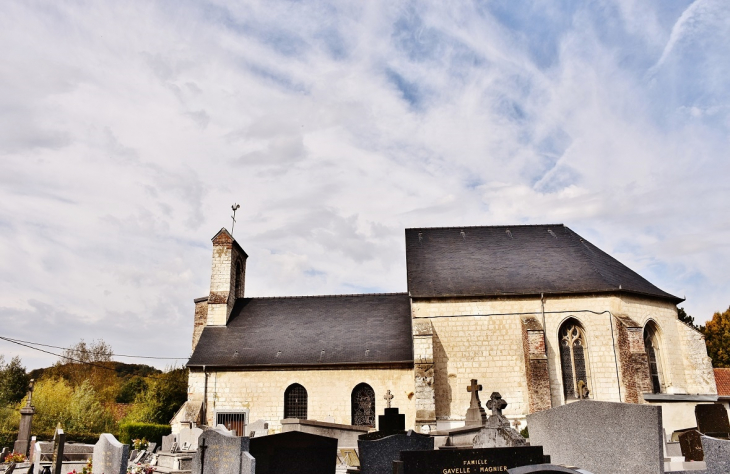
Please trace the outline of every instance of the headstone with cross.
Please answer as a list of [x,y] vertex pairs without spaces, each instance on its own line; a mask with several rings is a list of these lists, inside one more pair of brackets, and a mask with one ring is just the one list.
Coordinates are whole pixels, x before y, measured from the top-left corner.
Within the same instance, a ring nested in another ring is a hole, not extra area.
[[470,408],[467,410],[465,426],[481,426],[485,424],[487,420],[486,412],[481,405],[478,394],[478,392],[482,390],[482,386],[477,383],[477,379],[471,379],[471,384],[467,387],[467,391],[471,393]]
[[391,393],[390,389],[389,391],[388,389],[384,398],[386,400],[387,408],[391,408],[391,401],[394,397]]
[[405,414],[400,414],[398,408],[391,407],[391,400],[395,397],[388,389],[384,397],[386,401],[387,407],[384,411],[384,415],[378,416],[378,432],[384,434],[388,433],[390,434],[404,432],[405,430]]
[[511,427],[508,419],[502,414],[502,410],[508,406],[508,403],[504,400],[499,392],[493,392],[486,404],[488,409],[492,412],[487,421],[486,424],[474,438],[473,443],[473,448],[497,448],[526,446],[526,441],[517,430]]

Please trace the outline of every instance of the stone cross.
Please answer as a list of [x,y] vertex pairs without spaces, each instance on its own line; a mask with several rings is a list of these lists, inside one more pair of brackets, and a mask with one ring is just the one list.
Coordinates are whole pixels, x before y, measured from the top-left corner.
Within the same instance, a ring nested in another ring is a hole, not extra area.
[[31,407],[32,398],[34,387],[34,379],[31,379],[29,383],[28,394],[27,402],[26,405],[27,407]]
[[391,408],[391,401],[394,397],[391,393],[391,392],[389,389],[384,397],[384,400],[385,398],[387,404],[387,408]]
[[493,392],[490,397],[490,399],[487,403],[487,408],[491,410],[493,415],[502,416],[502,410],[507,407],[508,403],[504,400],[502,398],[501,394],[497,392]]
[[470,408],[480,408],[480,402],[478,392],[482,390],[482,385],[477,385],[477,379],[471,379],[471,384],[467,387],[467,391],[472,393],[471,394]]
[[202,473],[206,471],[204,471],[205,459],[205,452],[208,447],[206,444],[206,442],[205,438],[204,438],[200,440],[198,449],[200,454],[199,453],[200,461],[200,471],[198,472]]

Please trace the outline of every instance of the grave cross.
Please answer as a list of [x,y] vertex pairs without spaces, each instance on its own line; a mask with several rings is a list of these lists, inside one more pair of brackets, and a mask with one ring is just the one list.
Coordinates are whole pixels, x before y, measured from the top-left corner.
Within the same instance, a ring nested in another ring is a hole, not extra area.
[[467,391],[472,393],[471,394],[470,408],[479,408],[479,399],[478,392],[482,390],[482,385],[477,384],[477,379],[471,379],[471,384],[467,387]]
[[487,408],[491,410],[493,415],[502,416],[502,410],[507,407],[508,403],[502,399],[501,394],[497,392],[493,392],[490,397],[490,399],[487,403]]
[[200,455],[200,473],[204,473],[205,452],[208,446],[206,446],[205,442],[205,438],[201,438],[203,439],[200,439],[199,447]]
[[391,408],[391,401],[394,397],[391,393],[391,392],[389,389],[384,397],[384,400],[385,398],[387,404],[387,408]]
[[31,407],[33,391],[35,382],[32,378],[29,383],[28,392],[28,396],[27,400],[26,407]]

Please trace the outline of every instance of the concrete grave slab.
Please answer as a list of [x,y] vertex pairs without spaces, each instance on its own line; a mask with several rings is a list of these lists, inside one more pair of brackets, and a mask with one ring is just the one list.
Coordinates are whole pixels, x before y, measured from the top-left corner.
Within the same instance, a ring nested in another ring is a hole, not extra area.
[[530,435],[530,445],[542,447],[553,463],[578,466],[596,474],[654,474],[663,472],[663,440],[661,407],[653,406],[584,400],[528,415],[527,419]]

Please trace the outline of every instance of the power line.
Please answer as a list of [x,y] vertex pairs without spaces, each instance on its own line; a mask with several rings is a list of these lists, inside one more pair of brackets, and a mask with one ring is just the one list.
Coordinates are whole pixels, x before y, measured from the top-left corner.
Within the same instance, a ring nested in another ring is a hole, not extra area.
[[[77,352],[90,352],[88,351],[81,351],[77,349],[50,345],[28,341],[18,339],[14,339],[10,338],[0,337],[2,339],[4,339],[10,342],[16,342],[30,344],[35,346],[39,346],[72,351]],[[189,358],[158,357],[150,356],[140,356],[119,354],[111,353],[110,356],[118,357],[137,358],[151,359],[162,360],[188,360]]]
[[[0,336],[0,339],[28,348],[48,354],[52,355],[83,364],[88,365],[106,370],[112,371],[116,373],[116,369],[90,362],[84,361],[70,357],[48,351],[25,344],[12,339]],[[147,378],[162,379],[162,377],[154,375],[138,375],[143,378]]]

